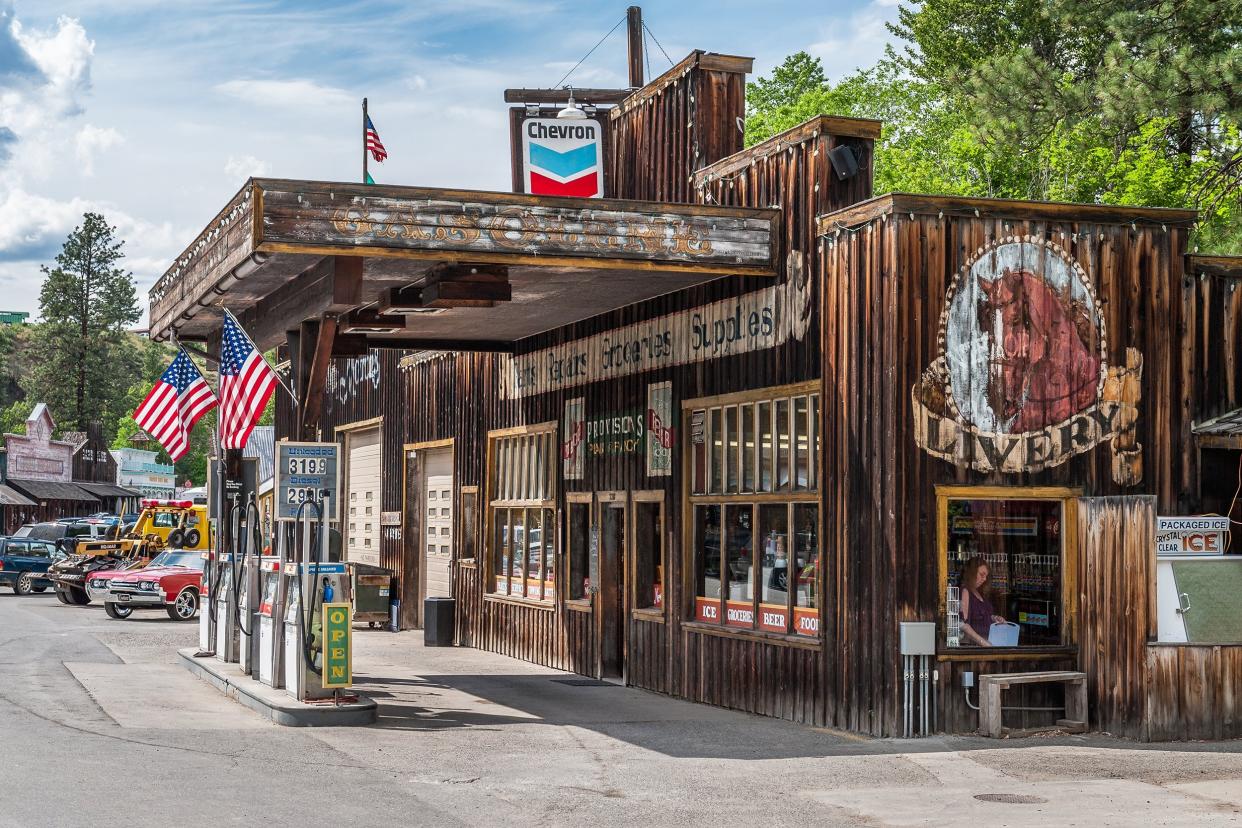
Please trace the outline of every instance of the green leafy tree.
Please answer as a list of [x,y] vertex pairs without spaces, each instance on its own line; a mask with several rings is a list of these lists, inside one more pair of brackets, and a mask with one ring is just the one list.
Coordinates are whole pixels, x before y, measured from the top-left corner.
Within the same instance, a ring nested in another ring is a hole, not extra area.
[[33,366],[21,382],[28,397],[48,404],[61,427],[85,430],[92,419],[114,424],[120,412],[121,402],[139,371],[139,351],[125,329],[141,317],[132,274],[117,265],[124,255],[114,228],[98,213],[85,213],[82,223],[67,238],[53,268],[42,267],[45,278],[39,299],[43,322],[37,326],[32,344]]

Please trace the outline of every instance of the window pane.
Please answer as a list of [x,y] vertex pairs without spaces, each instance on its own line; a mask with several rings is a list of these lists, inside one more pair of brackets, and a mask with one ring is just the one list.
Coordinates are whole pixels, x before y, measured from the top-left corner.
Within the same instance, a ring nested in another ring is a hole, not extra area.
[[699,621],[718,624],[722,622],[720,602],[721,592],[721,507],[717,505],[702,505],[694,507],[695,527],[695,538],[694,557],[696,569],[696,605],[695,618]]
[[750,504],[725,506],[726,579],[727,583],[726,625],[753,628],[754,618],[753,602],[754,594],[752,508]]
[[543,513],[544,541],[543,545],[544,551],[544,580],[543,584],[544,590],[543,599],[549,601],[555,599],[556,567],[555,521],[555,511],[547,508]]
[[737,493],[739,484],[739,448],[738,425],[738,410],[736,406],[730,406],[724,409],[725,419],[725,440],[726,444],[725,463],[726,493]]
[[635,604],[635,608],[663,607],[663,565],[661,545],[660,503],[639,501],[635,505]]
[[589,505],[584,503],[571,503],[567,505],[568,513],[568,557],[569,581],[568,598],[574,600],[586,598],[589,591]]
[[707,464],[706,411],[701,408],[692,412],[690,419],[690,430],[693,459],[693,470],[692,491],[696,494],[702,494],[706,492],[707,480]]
[[775,402],[777,466],[775,483],[777,491],[788,491],[790,487],[791,462],[790,429],[790,404],[788,399],[782,399]]
[[510,556],[511,566],[510,595],[521,596],[525,594],[523,581],[524,577],[526,533],[524,519],[524,509],[511,509],[510,514]]
[[721,409],[710,409],[709,414],[709,446],[711,470],[708,493],[720,493],[722,489],[722,478],[723,444],[721,414]]
[[495,592],[502,594],[508,594],[508,578],[510,571],[510,561],[508,547],[509,530],[508,525],[508,510],[502,508],[493,510],[493,564],[495,575]]
[[793,504],[793,571],[797,573],[796,587],[794,596],[794,630],[796,634],[819,635],[819,612],[820,556],[818,538],[818,504],[810,503]]
[[762,402],[757,405],[758,417],[758,438],[760,451],[759,458],[759,489],[763,492],[773,492],[773,475],[774,437],[772,429],[772,404],[768,402]]
[[789,547],[788,527],[789,507],[785,502],[759,505],[759,550],[761,573],[759,627],[765,631],[788,633],[789,619],[788,601]]
[[948,561],[949,581],[946,626],[948,646],[1014,646],[1036,646],[1061,644],[1061,585],[1062,513],[1060,501],[1008,500],[953,500],[948,501]]
[[527,509],[525,513],[526,525],[525,564],[525,595],[530,598],[541,599],[544,573],[543,528],[543,509]]
[[819,404],[820,396],[814,393],[811,397],[811,417],[810,432],[812,449],[810,455],[810,484],[812,489],[818,489],[820,485],[819,479],[820,453],[820,415]]
[[794,398],[793,402],[794,412],[794,428],[793,433],[795,460],[795,488],[799,490],[806,490],[811,487],[810,468],[810,448],[808,398],[803,396]]
[[475,541],[477,530],[477,497],[474,491],[461,493],[460,504],[461,534],[459,541],[460,557],[467,560],[475,559]]
[[755,406],[749,403],[740,406],[742,465],[742,477],[741,490],[746,493],[755,491],[756,474],[755,415]]

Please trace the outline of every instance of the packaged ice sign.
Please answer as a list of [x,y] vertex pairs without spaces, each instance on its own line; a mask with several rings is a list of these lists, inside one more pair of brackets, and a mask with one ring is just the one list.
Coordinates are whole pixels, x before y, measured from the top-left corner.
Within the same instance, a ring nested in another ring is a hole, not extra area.
[[1162,556],[1171,555],[1220,555],[1224,553],[1226,542],[1226,534],[1229,530],[1229,521],[1228,517],[1206,516],[1188,516],[1186,517],[1157,517],[1157,554]]
[[598,198],[603,196],[604,186],[602,155],[602,125],[590,119],[568,121],[551,118],[529,118],[521,123],[522,137],[523,180],[526,193],[541,195]]

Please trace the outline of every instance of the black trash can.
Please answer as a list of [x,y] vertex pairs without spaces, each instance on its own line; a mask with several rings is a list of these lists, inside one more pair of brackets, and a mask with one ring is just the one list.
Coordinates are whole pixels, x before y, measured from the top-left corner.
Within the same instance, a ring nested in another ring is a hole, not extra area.
[[455,599],[446,597],[427,597],[424,601],[424,646],[453,646],[455,618]]

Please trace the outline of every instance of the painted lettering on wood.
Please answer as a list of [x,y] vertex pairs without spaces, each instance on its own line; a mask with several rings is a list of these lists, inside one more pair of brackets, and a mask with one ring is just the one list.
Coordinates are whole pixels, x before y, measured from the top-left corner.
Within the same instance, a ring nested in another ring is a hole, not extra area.
[[1113,446],[1113,479],[1129,486],[1142,480],[1141,446],[1134,439],[1142,369],[1141,353],[1128,347],[1123,365],[1108,366],[1106,327],[1090,276],[1070,254],[1054,242],[1033,236],[1008,236],[982,248],[961,268],[949,289],[941,317],[938,341],[940,353],[911,390],[916,442],[933,456],[980,471],[1025,472],[1056,466],[1107,441]]

